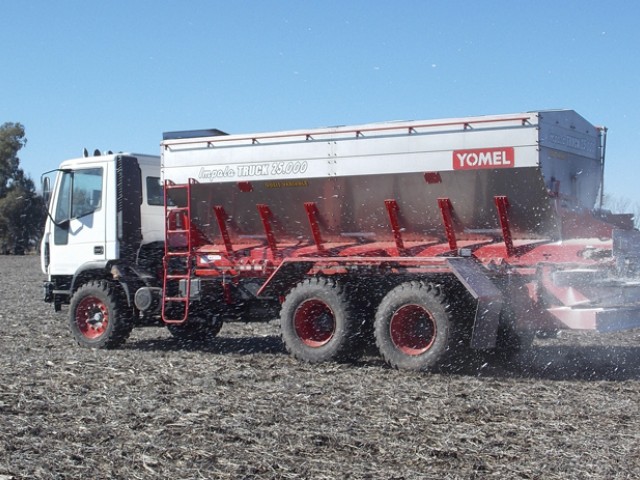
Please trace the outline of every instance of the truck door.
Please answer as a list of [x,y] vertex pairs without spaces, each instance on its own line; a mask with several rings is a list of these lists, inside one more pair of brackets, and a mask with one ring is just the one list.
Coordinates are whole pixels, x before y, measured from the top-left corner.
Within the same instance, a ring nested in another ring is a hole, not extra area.
[[49,242],[51,254],[49,275],[73,275],[79,266],[89,261],[106,260],[106,208],[104,195],[106,188],[106,173],[105,164],[93,166],[89,165],[71,170],[62,171],[55,203],[53,231]]

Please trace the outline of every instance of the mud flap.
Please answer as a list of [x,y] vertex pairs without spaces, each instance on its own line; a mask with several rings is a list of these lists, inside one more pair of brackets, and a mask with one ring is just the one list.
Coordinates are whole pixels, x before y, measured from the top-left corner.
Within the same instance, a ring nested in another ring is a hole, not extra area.
[[497,338],[501,312],[504,301],[502,293],[487,276],[487,270],[473,258],[449,258],[447,262],[452,271],[477,302],[475,317],[470,345],[474,349],[489,349],[495,347]]

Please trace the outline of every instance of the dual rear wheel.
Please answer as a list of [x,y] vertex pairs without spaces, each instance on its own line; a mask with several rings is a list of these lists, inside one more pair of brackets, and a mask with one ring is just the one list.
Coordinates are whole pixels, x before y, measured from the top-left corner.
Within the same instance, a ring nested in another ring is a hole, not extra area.
[[[376,310],[374,324],[375,342],[382,357],[393,367],[411,370],[428,370],[442,361],[453,348],[456,329],[452,326],[451,309],[447,307],[445,297],[438,286],[423,282],[408,282],[395,287],[385,295]],[[359,353],[358,344],[361,336],[366,334],[363,330],[363,323],[349,298],[348,291],[333,280],[324,278],[315,278],[302,281],[287,296],[281,310],[281,328],[283,341],[288,351],[297,358],[312,363],[334,360],[348,360]]]

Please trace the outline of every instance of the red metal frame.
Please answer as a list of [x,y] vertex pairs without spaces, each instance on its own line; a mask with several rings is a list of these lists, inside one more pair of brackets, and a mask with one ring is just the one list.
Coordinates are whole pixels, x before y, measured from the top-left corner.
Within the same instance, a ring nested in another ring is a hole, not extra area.
[[429,184],[438,184],[442,183],[442,179],[440,173],[438,172],[425,172],[424,175],[425,182]]
[[496,196],[494,199],[498,214],[504,242],[508,257],[511,257],[515,255],[515,251],[510,227],[509,216],[508,217],[509,202],[507,196]]
[[[502,243],[488,236],[484,238],[457,240],[456,229],[460,229],[451,200],[446,197],[437,199],[447,242],[431,241],[427,236],[413,242],[403,234],[398,201],[392,198],[384,201],[394,241],[379,242],[353,238],[340,241],[323,239],[319,207],[316,202],[305,202],[304,206],[311,233],[305,241],[276,238],[276,220],[268,204],[256,204],[267,241],[235,242],[234,232],[230,229],[228,217],[222,205],[214,205],[213,211],[221,236],[220,242],[212,245],[201,244],[203,237],[191,220],[191,187],[197,182],[191,181],[185,185],[176,185],[166,181],[165,200],[169,190],[184,189],[187,196],[186,207],[166,207],[165,271],[162,313],[165,323],[182,323],[187,320],[192,277],[197,276],[225,276],[229,278],[249,277],[264,279],[258,294],[279,295],[291,285],[308,275],[342,275],[354,269],[364,268],[371,272],[379,271],[383,275],[397,273],[420,274],[448,274],[452,272],[448,261],[453,251],[466,250],[483,265],[492,265],[493,276],[505,271],[521,279],[536,313],[530,316],[544,328],[598,328],[598,309],[573,308],[575,301],[584,301],[590,295],[572,287],[557,287],[552,280],[553,273],[540,267],[546,265],[573,265],[577,268],[592,265],[602,267],[603,261],[582,256],[586,248],[610,248],[610,241],[599,244],[592,239],[563,240],[562,244],[546,239],[513,240],[509,215],[509,199],[505,196],[494,197],[498,220],[502,235]],[[168,283],[187,280],[181,296],[166,297]],[[167,305],[172,302],[183,302],[185,306],[181,318],[168,318]],[[169,273],[169,261],[175,257],[182,258],[185,263],[183,271]],[[231,284],[223,282],[224,301],[232,302]],[[191,268],[196,259],[196,269]]]
[[268,245],[272,253],[274,258],[279,257],[279,252],[277,247],[277,243],[273,228],[271,223],[273,216],[271,210],[268,205],[264,204],[256,204],[263,226],[266,236]]
[[[254,275],[264,275],[263,261],[270,251],[274,266],[285,260],[315,258],[318,263],[336,262],[344,264],[351,262],[372,264],[402,259],[402,263],[440,264],[439,258],[461,248],[467,249],[484,263],[499,262],[509,258],[510,264],[519,268],[528,268],[540,261],[575,262],[589,263],[578,256],[580,250],[585,248],[585,244],[579,242],[572,246],[566,243],[559,247],[544,239],[519,240],[516,245],[511,235],[508,214],[508,198],[497,196],[495,200],[504,241],[499,244],[487,236],[482,240],[457,240],[453,207],[450,198],[438,198],[438,206],[441,212],[447,243],[430,243],[426,238],[420,242],[412,242],[412,247],[407,247],[407,243],[403,237],[398,212],[398,204],[393,198],[385,202],[395,242],[364,242],[352,239],[337,243],[329,243],[322,237],[318,208],[316,202],[308,202],[304,204],[311,231],[310,243],[291,242],[279,244],[276,238],[272,214],[268,205],[258,203],[257,207],[266,236],[266,246],[255,243],[234,245],[232,235],[227,224],[227,216],[223,207],[218,205],[213,208],[222,239],[221,245],[201,245],[199,249],[204,256],[209,252],[226,252],[226,258],[214,262],[207,268],[207,261],[200,266],[199,271],[218,265],[235,270],[252,271]],[[505,246],[508,252],[505,258]]]
[[248,193],[253,191],[253,187],[250,181],[242,181],[242,182],[238,182],[237,185],[239,190],[244,193]]
[[319,213],[316,202],[305,202],[304,205],[310,225],[311,230],[313,239],[318,251],[320,252],[324,251],[324,247],[321,233],[318,218]]
[[223,207],[219,205],[215,205],[213,209],[216,219],[225,247],[226,252],[229,257],[234,258],[235,254],[226,222],[228,218],[225,211]]
[[445,232],[449,247],[452,250],[457,250],[457,243],[452,213],[453,209],[452,204],[449,198],[438,198],[438,205],[442,216]]
[[399,219],[399,207],[395,199],[388,199],[384,201],[387,210],[394,239],[397,250],[397,254],[401,256],[405,254],[405,249]]

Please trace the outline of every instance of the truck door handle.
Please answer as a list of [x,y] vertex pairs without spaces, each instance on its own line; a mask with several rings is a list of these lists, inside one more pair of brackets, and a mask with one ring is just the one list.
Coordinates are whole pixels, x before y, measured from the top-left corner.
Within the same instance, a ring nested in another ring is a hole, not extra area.
[[94,254],[96,255],[100,255],[104,254],[104,247],[102,246],[94,246]]

